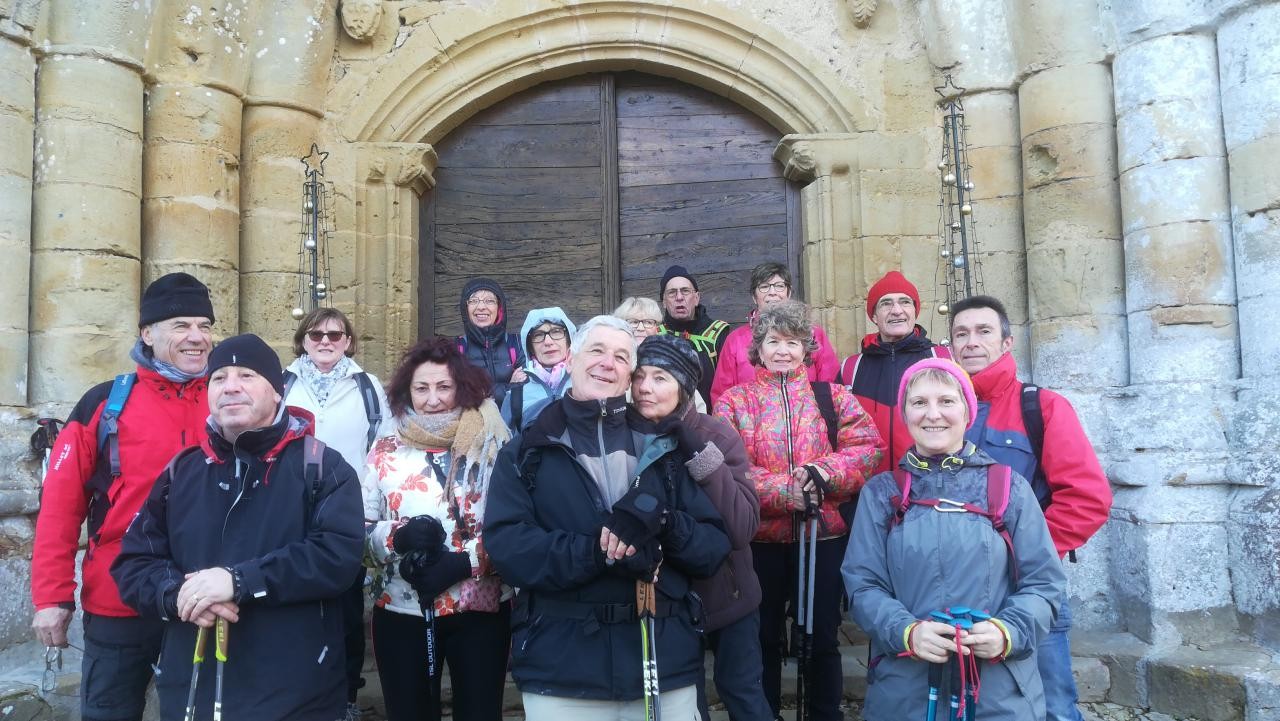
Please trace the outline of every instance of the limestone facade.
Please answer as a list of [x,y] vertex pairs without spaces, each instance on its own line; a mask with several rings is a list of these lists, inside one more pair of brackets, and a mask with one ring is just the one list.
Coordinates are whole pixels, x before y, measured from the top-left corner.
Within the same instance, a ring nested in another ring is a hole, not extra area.
[[[945,318],[934,317],[941,134],[935,87],[947,71],[963,86],[986,286],[1010,306],[1022,374],[1073,399],[1117,491],[1112,519],[1068,570],[1078,626],[1130,635],[1159,649],[1243,639],[1280,652],[1280,461],[1265,449],[1280,432],[1280,337],[1272,325],[1280,310],[1280,101],[1280,3],[1273,0],[692,0],[675,3],[622,0],[210,0],[0,0],[0,386],[0,576],[12,590],[27,585],[32,515],[38,507],[38,466],[24,450],[36,414],[63,415],[88,386],[126,369],[141,287],[175,268],[194,272],[213,288],[219,335],[256,331],[286,353],[291,332],[304,157],[313,142],[331,153],[325,168],[335,199],[333,302],[351,314],[362,335],[362,365],[383,375],[417,331],[418,200],[434,186],[435,144],[474,113],[537,83],[587,72],[636,70],[667,76],[724,95],[786,134],[774,153],[788,179],[802,183],[804,288],[840,351],[849,353],[867,326],[862,300],[868,285],[889,268],[902,268],[923,289],[933,336],[945,336]],[[0,648],[27,640],[27,596],[14,592],[0,603]],[[1263,719],[1265,688],[1256,678],[1246,687],[1246,712]],[[1145,683],[1118,702],[1152,706]]]

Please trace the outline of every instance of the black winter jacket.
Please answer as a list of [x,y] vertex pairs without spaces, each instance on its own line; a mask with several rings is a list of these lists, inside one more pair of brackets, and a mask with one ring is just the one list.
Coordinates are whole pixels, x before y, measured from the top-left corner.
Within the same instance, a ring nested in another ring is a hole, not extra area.
[[[463,288],[459,305],[465,332],[457,338],[460,350],[469,363],[485,370],[493,383],[492,394],[496,404],[500,407],[508,390],[514,370],[523,367],[526,361],[526,355],[517,336],[507,332],[507,299],[501,287],[494,281],[483,278],[470,280]],[[467,301],[477,290],[489,290],[495,294],[499,302],[499,314],[496,322],[483,328],[477,326],[469,319]]]
[[[234,567],[243,576],[239,621],[229,627],[223,698],[225,716],[240,721],[332,721],[341,716],[346,703],[342,620],[338,600],[361,564],[363,541],[361,497],[355,473],[336,450],[324,448],[318,489],[305,482],[304,435],[311,434],[311,415],[293,407],[270,427],[244,432],[232,445],[211,427],[202,447],[185,450],[159,479],[124,538],[122,551],[111,569],[124,601],[144,616],[159,616],[167,622],[156,682],[162,719],[182,719],[191,677],[196,625],[177,621],[176,596],[186,573],[218,566]],[[209,643],[198,686],[197,719],[211,718],[214,683],[213,642]]]
[[[595,482],[567,444],[565,404],[574,401],[563,399],[547,407],[523,435],[502,450],[491,478],[485,523],[485,541],[489,556],[505,582],[521,588],[513,618],[511,673],[522,693],[628,702],[642,697],[641,636],[634,612],[636,581],[609,571],[597,552],[601,528],[609,514]],[[670,436],[649,436],[632,432],[639,454],[635,477],[649,488],[664,488],[671,511],[670,533],[663,542],[664,560],[659,571],[656,630],[661,688],[672,690],[692,685],[703,671],[702,645],[695,617],[699,616],[696,594],[691,593],[691,578],[711,576],[721,566],[731,546],[714,506],[688,474]]]

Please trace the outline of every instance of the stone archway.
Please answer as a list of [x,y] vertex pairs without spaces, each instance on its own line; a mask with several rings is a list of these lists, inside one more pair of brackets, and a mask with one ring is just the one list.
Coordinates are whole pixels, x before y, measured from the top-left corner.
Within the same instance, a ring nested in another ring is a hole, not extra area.
[[[833,74],[806,60],[803,49],[792,48],[766,25],[740,18],[739,24],[695,10],[651,3],[592,2],[529,13],[479,17],[474,28],[432,28],[434,32],[413,34],[380,63],[378,72],[335,86],[329,105],[351,109],[330,127],[354,172],[354,233],[357,274],[356,313],[375,341],[366,344],[365,356],[392,364],[395,352],[414,337],[418,311],[415,302],[417,197],[432,186],[436,155],[431,145],[476,112],[535,84],[585,73],[633,70],[676,79],[726,97],[786,134],[775,153],[788,179],[807,185],[802,194],[805,224],[802,258],[810,302],[821,308],[830,307],[861,274],[859,254],[852,248],[859,234],[856,134],[870,127],[863,105]],[[857,332],[841,332],[837,313],[822,319],[841,336]],[[846,259],[852,272],[838,279],[832,268]]]

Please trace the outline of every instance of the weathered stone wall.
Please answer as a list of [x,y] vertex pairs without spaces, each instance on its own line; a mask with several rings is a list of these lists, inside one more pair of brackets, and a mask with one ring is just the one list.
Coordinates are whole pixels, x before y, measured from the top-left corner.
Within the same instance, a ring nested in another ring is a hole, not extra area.
[[[0,302],[0,574],[12,589],[24,589],[37,489],[33,461],[18,463],[36,411],[64,414],[86,387],[126,367],[141,286],[159,274],[183,268],[205,279],[213,290],[220,336],[252,329],[284,352],[291,334],[304,156],[313,141],[332,153],[325,171],[335,193],[333,300],[357,320],[365,367],[383,374],[416,331],[417,199],[434,184],[435,143],[477,111],[540,82],[583,72],[636,70],[672,76],[731,98],[787,134],[775,153],[788,178],[803,184],[805,288],[840,350],[848,352],[866,329],[864,290],[885,270],[902,267],[921,287],[933,336],[945,335],[945,318],[937,316],[939,115],[934,87],[948,71],[964,92],[986,290],[1008,301],[1022,374],[1071,397],[1117,489],[1112,520],[1068,569],[1078,626],[1131,633],[1153,648],[1246,636],[1280,650],[1280,465],[1265,443],[1280,434],[1274,323],[1280,290],[1280,46],[1269,39],[1280,25],[1280,2],[1269,0],[1062,2],[1055,0],[700,0],[680,3],[429,0],[219,0],[201,5],[165,0],[0,0]],[[0,648],[23,640],[29,612],[23,590],[0,599]],[[1134,682],[1118,703],[1149,706],[1146,684]]]

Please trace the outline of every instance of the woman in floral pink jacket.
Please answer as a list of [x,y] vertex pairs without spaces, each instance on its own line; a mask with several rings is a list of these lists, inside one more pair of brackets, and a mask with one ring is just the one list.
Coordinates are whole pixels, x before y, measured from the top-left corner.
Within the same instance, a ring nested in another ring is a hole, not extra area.
[[831,446],[827,427],[806,370],[816,346],[807,307],[798,301],[786,301],[763,309],[753,327],[749,358],[757,368],[755,380],[730,388],[718,401],[714,410],[740,432],[750,459],[749,478],[754,482],[760,501],[760,525],[752,545],[753,559],[763,592],[760,608],[764,690],[776,716],[779,712],[781,661],[789,604],[794,609],[797,584],[797,534],[810,502],[815,508],[818,530],[813,598],[813,643],[807,692],[810,714],[815,721],[841,719],[842,673],[837,641],[841,587],[839,571],[849,530],[838,508],[853,499],[879,461],[884,446],[874,424],[844,387],[827,383],[838,424],[835,448]]
[[[396,420],[397,434],[379,440],[371,451],[362,484],[369,555],[384,570],[371,625],[376,659],[389,721],[440,719],[440,674],[444,663],[450,664],[454,719],[499,720],[509,643],[509,590],[495,574],[482,545],[484,508],[489,477],[499,449],[511,436],[489,394],[490,382],[482,370],[464,360],[453,341],[440,337],[426,340],[407,351],[388,387],[388,401]],[[429,644],[434,649],[434,674],[427,680]]]

